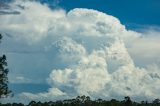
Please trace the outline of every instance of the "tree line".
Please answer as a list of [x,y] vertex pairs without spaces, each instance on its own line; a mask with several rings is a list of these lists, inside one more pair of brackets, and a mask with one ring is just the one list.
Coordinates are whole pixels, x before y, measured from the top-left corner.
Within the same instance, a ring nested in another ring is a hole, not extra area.
[[131,100],[129,96],[124,97],[124,100],[120,101],[116,100],[117,99],[112,99],[108,101],[107,100],[99,99],[95,100],[91,100],[89,96],[84,96],[84,95],[82,96],[78,96],[74,99],[61,100],[53,102],[54,101],[45,102],[41,102],[31,101],[29,104],[25,105],[21,103],[14,103],[0,104],[0,106],[160,106],[160,99],[156,99],[152,102],[150,103],[146,101],[141,101],[141,103],[139,103],[132,101]]

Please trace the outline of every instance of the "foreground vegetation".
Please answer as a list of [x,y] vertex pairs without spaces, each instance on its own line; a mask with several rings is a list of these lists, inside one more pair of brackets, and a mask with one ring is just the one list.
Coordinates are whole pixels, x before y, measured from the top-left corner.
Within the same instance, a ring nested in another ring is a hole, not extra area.
[[[74,99],[70,99],[61,101],[51,102],[53,101],[47,102],[45,102],[43,103],[39,101],[39,102],[32,101],[27,105],[26,106],[160,106],[160,99],[155,99],[153,102],[149,103],[146,101],[141,101],[141,103],[139,103],[131,101],[130,97],[126,96],[128,97],[125,97],[123,101],[119,101],[115,99],[113,99],[109,101],[104,100],[100,99],[95,100],[91,100],[89,96],[79,96]],[[13,103],[1,104],[0,102],[0,106],[25,106],[25,105],[21,103]]]

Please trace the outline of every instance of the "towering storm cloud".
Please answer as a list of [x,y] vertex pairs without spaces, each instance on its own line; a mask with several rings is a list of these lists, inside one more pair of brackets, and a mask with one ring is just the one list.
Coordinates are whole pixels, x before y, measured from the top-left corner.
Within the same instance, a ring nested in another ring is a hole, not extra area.
[[[159,39],[159,32],[153,31],[151,30],[147,32],[140,33],[126,29],[124,25],[122,25],[118,19],[110,15],[95,10],[78,8],[67,12],[63,9],[51,10],[47,5],[43,5],[37,2],[22,2],[18,1],[11,4],[14,5],[20,5],[24,8],[19,8],[20,15],[0,15],[0,32],[11,35],[10,41],[5,42],[9,42],[6,47],[2,45],[3,52],[11,52],[18,53],[23,52],[32,57],[34,53],[38,57],[31,61],[26,59],[30,64],[34,64],[38,63],[44,66],[43,68],[42,73],[48,72],[49,73],[47,80],[51,87],[47,92],[35,94],[24,92],[17,96],[37,100],[49,100],[75,97],[79,95],[87,95],[93,98],[119,98],[125,96],[130,96],[136,99],[142,97],[147,99],[160,97],[159,93],[160,89],[160,77],[159,64],[156,59],[160,58],[158,54],[160,53]],[[48,66],[54,66],[49,72],[45,67]],[[18,55],[14,54],[10,55],[8,54],[10,58],[14,61],[13,57]],[[32,68],[39,67],[32,65],[29,71],[32,72]],[[141,63],[143,59],[150,62],[145,63]],[[34,79],[27,79],[27,81],[34,81]],[[40,75],[39,78],[43,78]]]

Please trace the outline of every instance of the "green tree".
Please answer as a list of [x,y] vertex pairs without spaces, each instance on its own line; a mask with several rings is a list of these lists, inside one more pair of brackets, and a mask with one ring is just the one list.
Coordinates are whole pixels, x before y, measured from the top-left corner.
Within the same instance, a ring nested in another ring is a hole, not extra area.
[[[3,98],[8,96],[12,93],[11,92],[8,88],[8,79],[7,75],[9,71],[6,67],[7,67],[6,57],[4,54],[1,58],[0,56],[0,98]],[[0,33],[0,41],[1,43],[2,36]]]
[[37,106],[37,103],[35,101],[31,101],[27,106]]
[[129,96],[125,96],[127,97],[124,97],[125,101],[125,106],[132,106],[132,102]]
[[160,99],[155,99],[153,102],[154,105],[156,106],[160,106]]

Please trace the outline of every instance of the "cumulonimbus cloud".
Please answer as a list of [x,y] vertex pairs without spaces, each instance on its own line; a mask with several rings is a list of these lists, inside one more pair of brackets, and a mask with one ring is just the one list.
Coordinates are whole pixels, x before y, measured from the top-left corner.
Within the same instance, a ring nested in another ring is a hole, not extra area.
[[[30,52],[30,49],[36,49],[44,51],[44,53],[49,53],[49,58],[57,58],[56,62],[59,64],[63,64],[64,67],[54,68],[47,79],[48,83],[52,86],[48,91],[49,92],[35,94],[29,93],[23,93],[19,96],[27,97],[31,99],[40,100],[48,100],[63,98],[71,98],[80,95],[87,95],[93,98],[116,98],[125,96],[129,96],[137,98],[141,97],[150,98],[156,98],[160,97],[158,93],[160,89],[159,85],[160,83],[160,74],[158,65],[152,65],[148,68],[144,67],[138,67],[134,62],[134,58],[140,54],[135,51],[138,50],[142,55],[145,45],[150,41],[150,37],[144,35],[144,33],[140,33],[126,29],[124,25],[122,25],[118,19],[110,15],[95,10],[87,9],[74,9],[68,12],[62,9],[58,10],[52,10],[45,5],[43,5],[37,2],[23,2],[24,8],[19,15],[6,15],[0,17],[1,22],[0,29],[1,32],[6,32],[12,34],[13,38],[12,39],[16,42],[22,42],[33,47],[27,48]],[[151,41],[154,46],[156,48],[154,53],[157,53],[158,44],[153,43],[156,40],[155,37],[150,34],[152,39]],[[141,46],[142,44],[143,48],[141,49],[137,46]]]

